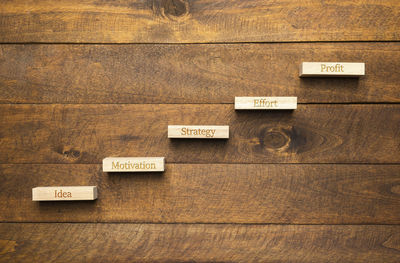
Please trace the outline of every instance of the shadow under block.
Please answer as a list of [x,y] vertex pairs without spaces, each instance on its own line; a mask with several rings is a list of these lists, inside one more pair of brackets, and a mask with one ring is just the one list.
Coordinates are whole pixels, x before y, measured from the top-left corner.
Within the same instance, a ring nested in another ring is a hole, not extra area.
[[36,187],[32,189],[32,201],[67,201],[88,200],[93,200],[97,199],[97,186],[54,186],[52,187]]
[[103,160],[103,172],[160,172],[164,171],[165,163],[165,157],[108,157]]
[[168,125],[168,138],[187,138],[210,139],[229,139],[229,126],[214,126],[184,125]]
[[316,77],[320,76],[333,77],[357,77],[365,75],[365,63],[358,63],[336,62],[302,62],[300,66],[300,70],[299,77]]
[[290,110],[297,109],[297,97],[235,97],[235,110]]

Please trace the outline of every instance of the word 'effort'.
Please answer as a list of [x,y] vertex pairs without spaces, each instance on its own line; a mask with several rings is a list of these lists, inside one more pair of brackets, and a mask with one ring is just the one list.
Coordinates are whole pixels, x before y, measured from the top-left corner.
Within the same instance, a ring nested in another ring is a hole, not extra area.
[[277,100],[270,100],[263,98],[259,99],[254,99],[254,107],[267,108],[271,107],[272,108],[277,107]]
[[292,110],[297,108],[297,97],[235,97],[235,109],[238,110]]

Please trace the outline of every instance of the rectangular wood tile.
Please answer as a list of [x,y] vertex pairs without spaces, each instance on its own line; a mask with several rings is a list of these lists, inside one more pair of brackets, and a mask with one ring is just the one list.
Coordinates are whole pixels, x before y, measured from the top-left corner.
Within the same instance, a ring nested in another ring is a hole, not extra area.
[[[302,77],[319,77],[317,76],[324,77],[359,77],[365,75],[365,63],[345,62],[302,62],[300,66],[300,71],[299,76]],[[375,74],[372,71],[371,74]]]
[[103,160],[103,172],[160,172],[164,171],[165,161],[165,157],[108,157]]
[[297,97],[235,97],[235,109],[238,110],[293,110],[297,108]]
[[70,201],[89,200],[93,200],[97,199],[97,195],[98,195],[96,186],[49,186],[47,187],[38,187],[32,188],[32,201]]
[[216,126],[210,125],[168,125],[168,138],[176,139],[177,138],[205,139],[229,139],[229,126],[223,125]]

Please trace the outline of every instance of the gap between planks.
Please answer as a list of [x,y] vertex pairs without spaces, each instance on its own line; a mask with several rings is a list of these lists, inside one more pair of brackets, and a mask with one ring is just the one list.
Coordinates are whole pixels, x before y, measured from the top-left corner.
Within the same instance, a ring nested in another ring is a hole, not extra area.
[[[171,103],[45,103],[47,102],[39,103],[26,103],[18,102],[14,103],[8,102],[1,102],[0,100],[0,105],[53,105],[57,106],[62,105],[181,105],[234,105],[234,102],[230,103],[206,103],[202,102],[196,103],[175,103],[177,102]],[[399,102],[302,102],[298,102],[297,105],[305,105],[303,106],[312,105],[368,105],[396,105],[400,104],[400,100]],[[271,110],[263,110],[267,112]]]
[[180,46],[189,45],[225,45],[262,44],[287,44],[326,43],[396,43],[400,42],[400,40],[352,40],[346,41],[342,40],[334,41],[324,41],[281,41],[277,42],[261,41],[252,41],[222,42],[183,42],[185,43],[177,42],[167,42],[163,43],[157,42],[120,42],[116,43],[110,42],[1,42],[0,45],[182,45]]
[[116,222],[94,222],[90,221],[86,222],[56,222],[52,221],[48,222],[44,221],[37,222],[33,221],[22,222],[16,221],[0,221],[0,225],[3,224],[77,224],[95,224],[112,225],[110,224],[117,225],[223,225],[230,226],[228,225],[237,226],[242,226],[240,225],[247,226],[400,226],[400,224],[374,224],[362,223],[356,224],[358,223],[344,224],[306,224],[284,223],[254,223],[250,222],[244,223],[220,223],[222,222],[217,223],[197,222],[170,222],[166,223],[160,222],[144,222],[146,221],[130,222],[129,221],[123,222],[120,221]]
[[[345,166],[352,165],[374,165],[387,166],[400,165],[400,163],[363,163],[282,163],[278,162],[276,163],[249,163],[245,162],[241,163],[241,162],[236,163],[230,162],[224,163],[226,162],[217,162],[207,163],[209,162],[199,163],[171,162],[166,161],[165,164],[166,166],[170,164],[171,165],[206,165],[204,164],[211,165],[266,165],[341,165]],[[0,165],[102,165],[102,163],[1,163],[0,161]],[[108,172],[103,172],[106,173]]]

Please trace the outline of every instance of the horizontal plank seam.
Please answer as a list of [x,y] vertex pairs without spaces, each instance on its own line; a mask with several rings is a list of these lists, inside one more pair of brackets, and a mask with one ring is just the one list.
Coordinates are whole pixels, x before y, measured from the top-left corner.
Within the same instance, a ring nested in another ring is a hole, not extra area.
[[304,43],[396,43],[400,42],[400,38],[399,40],[346,40],[314,41],[245,41],[223,42],[116,42],[118,43],[112,42],[1,42],[0,40],[0,45],[38,45],[42,44],[47,45],[106,45],[230,45],[253,44],[281,44]]
[[[234,105],[234,102],[220,103],[200,103],[202,102],[196,103],[175,103],[177,102],[171,103],[20,103],[0,102],[0,105]],[[308,102],[296,103],[299,105],[356,105],[399,105],[400,101],[398,102]]]
[[[177,162],[170,162],[166,161],[165,163],[166,165],[170,164],[179,165],[217,165],[221,164],[228,165],[345,165],[388,165],[386,166],[395,165],[400,165],[400,163],[257,163],[245,163],[247,162],[239,163],[241,162],[235,163],[213,162],[212,163],[208,162],[191,163]],[[0,163],[0,165],[102,165],[102,163]]]
[[0,222],[0,224],[118,224],[141,225],[233,225],[238,226],[236,225],[252,226],[250,225],[259,226],[270,226],[268,225],[275,226],[400,226],[400,224],[385,224],[365,223],[333,224],[305,224],[283,223],[224,223],[215,223],[193,222],[188,223],[184,222],[172,222],[167,223],[153,222],[111,222],[113,221],[107,222],[49,222],[43,221],[39,222],[29,221],[27,222],[9,221]]

